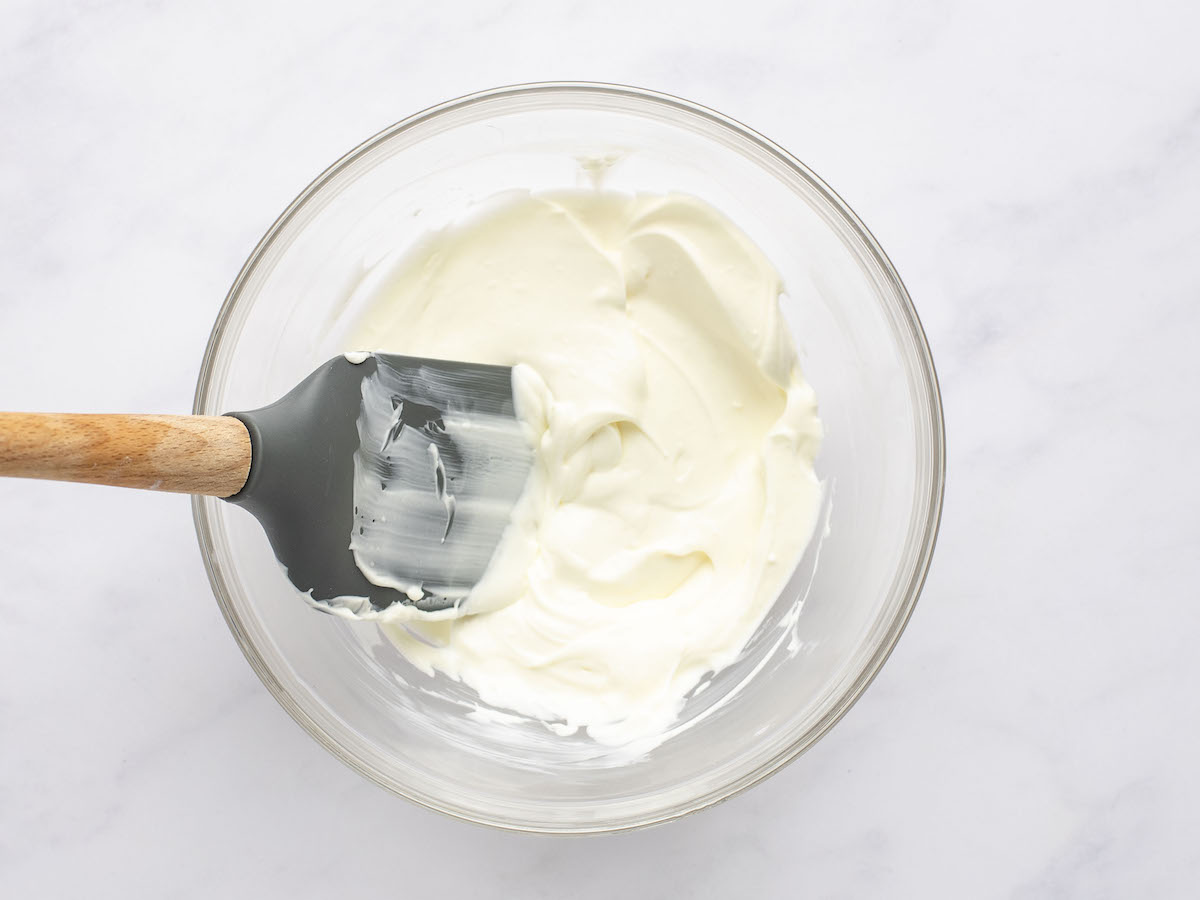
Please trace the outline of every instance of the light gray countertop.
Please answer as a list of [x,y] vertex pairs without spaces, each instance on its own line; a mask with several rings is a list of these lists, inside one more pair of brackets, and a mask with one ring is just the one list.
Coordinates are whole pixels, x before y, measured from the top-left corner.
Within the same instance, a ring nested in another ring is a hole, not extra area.
[[598,840],[508,835],[450,821],[384,793],[324,753],[274,702],[240,655],[208,590],[185,498],[78,486],[0,481],[0,896],[573,897],[1190,897],[1200,882],[1200,478],[1196,458],[1200,380],[1200,6],[1190,2],[787,2],[418,4],[407,2],[136,3],[5,0],[0,40],[0,409],[187,412],[208,329],[239,266],[275,216],[325,165],[380,128],[436,101],[495,84],[565,78],[627,82],[682,95],[741,119],[790,149],[848,199],[894,260],[924,320],[942,379],[948,431],[949,475],[942,535],[925,594],[891,661],[852,712],[806,756],[746,795],[670,826]]

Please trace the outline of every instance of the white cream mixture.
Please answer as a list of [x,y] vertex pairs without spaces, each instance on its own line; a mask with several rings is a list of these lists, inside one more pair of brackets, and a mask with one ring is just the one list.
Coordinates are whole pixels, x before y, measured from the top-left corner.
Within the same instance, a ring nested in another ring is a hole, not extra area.
[[485,703],[543,719],[560,734],[583,726],[598,742],[619,744],[665,731],[700,678],[734,661],[775,599],[811,536],[821,492],[812,464],[822,435],[813,392],[800,374],[793,342],[779,311],[780,277],[756,246],[716,210],[692,197],[577,191],[503,197],[470,221],[435,234],[409,253],[380,281],[352,344],[396,353],[516,366],[519,412],[532,426],[537,440],[534,472],[506,540],[492,562],[489,596],[468,600],[463,618],[382,626],[406,657],[426,672],[438,670],[471,686]]

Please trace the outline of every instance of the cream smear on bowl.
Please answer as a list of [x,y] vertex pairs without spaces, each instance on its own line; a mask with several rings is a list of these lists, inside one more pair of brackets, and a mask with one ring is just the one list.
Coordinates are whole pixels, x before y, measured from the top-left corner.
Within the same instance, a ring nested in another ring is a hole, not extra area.
[[438,672],[469,685],[484,704],[541,719],[561,735],[581,729],[600,744],[619,745],[665,733],[699,680],[735,661],[785,584],[814,531],[822,490],[812,466],[822,434],[814,394],[798,368],[795,345],[779,310],[780,277],[761,251],[724,215],[692,196],[583,191],[511,193],[486,204],[471,219],[430,235],[371,280],[363,315],[347,343],[378,351],[513,366],[517,405],[535,446],[534,468],[503,545],[489,564],[486,596],[461,619],[415,617],[380,626],[408,660],[428,674]]

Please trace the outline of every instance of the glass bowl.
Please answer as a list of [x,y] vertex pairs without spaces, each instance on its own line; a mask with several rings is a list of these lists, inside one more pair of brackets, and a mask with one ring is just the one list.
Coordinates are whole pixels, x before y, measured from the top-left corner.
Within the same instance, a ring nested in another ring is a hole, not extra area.
[[572,833],[622,830],[664,821],[711,805],[765,778],[811,746],[847,711],[885,661],[913,609],[933,552],[944,487],[943,424],[934,367],[920,324],[899,276],[863,224],[833,191],[786,151],[735,121],[687,101],[644,90],[602,84],[554,83],[499,88],[454,100],[412,116],[368,140],[325,171],[286,209],[251,254],[219,313],[203,361],[193,412],[206,415],[260,406],[279,397],[326,358],[345,350],[355,287],[377,261],[502,190],[567,188],[598,182],[613,190],[690,193],[720,208],[760,246],[782,274],[788,292],[781,305],[800,346],[802,365],[816,391],[827,436],[817,463],[827,494],[817,535],[794,576],[739,660],[691,694],[670,737],[654,749],[617,758],[584,737],[561,738],[536,723],[500,711],[480,716],[469,690],[443,676],[426,677],[407,663],[373,625],[319,615],[302,602],[277,564],[257,523],[244,511],[208,497],[192,501],[197,533],[215,596],[246,658],[278,701],[324,747],[364,776],[417,803],[466,820],[517,830]]

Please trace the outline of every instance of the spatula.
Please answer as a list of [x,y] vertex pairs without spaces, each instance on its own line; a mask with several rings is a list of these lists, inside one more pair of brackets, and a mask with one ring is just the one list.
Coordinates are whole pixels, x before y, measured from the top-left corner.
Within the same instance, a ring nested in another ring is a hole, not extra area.
[[221,416],[99,415],[0,413],[0,475],[81,482],[215,496],[244,508],[257,518],[293,585],[327,611],[370,618],[398,603],[429,611],[469,612],[469,593],[482,576],[505,531],[533,464],[529,437],[515,410],[512,368],[381,354],[361,353],[330,359],[279,401],[260,409]]

